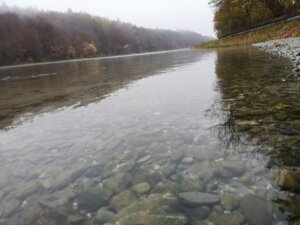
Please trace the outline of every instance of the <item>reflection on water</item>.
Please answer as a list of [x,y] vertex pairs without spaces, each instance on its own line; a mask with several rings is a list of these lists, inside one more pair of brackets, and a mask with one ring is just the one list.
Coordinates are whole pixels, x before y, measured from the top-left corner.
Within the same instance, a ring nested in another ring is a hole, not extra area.
[[0,128],[4,128],[12,124],[16,118],[30,114],[39,112],[41,110],[46,112],[66,106],[79,105],[85,105],[102,99],[106,95],[131,82],[138,79],[144,78],[150,75],[159,74],[165,71],[174,69],[178,66],[186,63],[190,63],[205,55],[186,54],[186,51],[179,51],[183,54],[172,54],[172,51],[168,53],[137,55],[129,57],[114,57],[84,61],[73,61],[57,64],[49,64],[32,66],[16,67],[0,69]]
[[289,71],[289,62],[248,48],[244,49],[221,49],[217,51],[193,51],[189,50],[156,54],[72,62],[5,69],[0,70],[0,190],[0,224],[17,225],[51,224],[86,225],[107,224],[130,225],[202,225],[206,224],[225,225],[241,225],[298,224],[297,219],[300,215],[300,173],[297,169],[299,162],[300,127],[299,108],[299,83]]

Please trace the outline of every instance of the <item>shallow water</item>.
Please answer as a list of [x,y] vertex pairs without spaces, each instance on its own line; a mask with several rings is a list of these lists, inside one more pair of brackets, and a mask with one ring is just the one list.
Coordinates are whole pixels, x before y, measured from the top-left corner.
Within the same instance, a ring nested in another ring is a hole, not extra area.
[[300,215],[300,172],[298,168],[300,164],[300,82],[291,72],[291,63],[287,60],[266,54],[250,48],[199,51],[186,50],[140,55],[0,69],[0,225],[64,224],[81,225],[103,224],[136,225],[185,224],[200,225],[204,224],[237,225],[298,224]]

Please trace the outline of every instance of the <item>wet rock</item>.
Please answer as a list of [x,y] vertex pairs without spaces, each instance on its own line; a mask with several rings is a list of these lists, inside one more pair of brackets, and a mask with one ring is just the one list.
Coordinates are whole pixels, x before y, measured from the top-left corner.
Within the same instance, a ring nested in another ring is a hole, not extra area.
[[203,207],[193,208],[184,208],[182,209],[184,214],[185,215],[189,218],[192,218],[192,220],[202,220],[207,218],[210,213],[210,208],[206,206],[201,206]]
[[39,216],[38,221],[37,219],[36,224],[45,224],[50,225],[63,224],[67,224],[67,215],[66,215],[62,212],[56,209],[50,208],[45,208]]
[[289,116],[293,119],[300,119],[300,107],[297,107],[293,108],[291,111],[290,109]]
[[300,130],[300,121],[294,121],[293,124],[294,129],[298,130],[299,132]]
[[170,156],[170,161],[173,162],[177,163],[177,162],[181,161],[184,156],[184,153],[181,151],[179,150],[175,152]]
[[113,138],[109,140],[109,141],[105,147],[105,150],[108,151],[112,151],[116,149],[116,148],[122,144],[123,140],[122,138],[117,137],[113,137]]
[[168,178],[172,181],[177,182],[181,182],[185,179],[184,178],[181,174],[176,173],[172,175]]
[[118,211],[123,208],[129,205],[135,201],[136,199],[136,197],[132,191],[127,191],[129,190],[125,191],[124,191],[117,195],[113,197],[110,203],[111,206]]
[[244,216],[245,216],[246,220],[249,225],[268,225],[272,224],[272,213],[271,209],[270,209],[267,201],[261,197],[257,195],[247,195],[241,199],[241,201],[240,206]]
[[102,179],[106,179],[112,176],[113,176],[115,168],[115,162],[107,162],[103,169],[101,176]]
[[111,190],[116,193],[118,193],[123,190],[127,189],[132,183],[132,178],[130,174],[126,173],[119,173],[112,177],[106,182],[104,183],[104,187],[109,190]]
[[221,203],[224,209],[229,210],[234,210],[238,208],[240,203],[238,199],[233,196],[228,194],[225,194],[221,196]]
[[216,174],[222,178],[227,179],[228,179],[232,178],[236,176],[233,172],[227,169],[222,168],[222,169],[219,170]]
[[81,215],[69,215],[67,219],[67,225],[82,225],[85,220],[85,217]]
[[136,147],[143,146],[147,146],[151,143],[152,139],[150,136],[142,135],[139,135],[131,137],[131,140],[129,141],[132,145]]
[[[88,220],[87,218],[83,224],[84,225],[97,225],[99,224],[95,223],[93,219],[88,218]],[[111,225],[113,224],[107,223],[104,225]]]
[[295,194],[282,199],[279,198],[275,200],[277,201],[280,206],[280,208],[288,217],[288,218],[292,220],[292,219],[299,218],[300,214],[300,206],[299,202],[300,200],[300,196],[299,194]]
[[142,183],[140,183],[132,187],[132,190],[137,193],[140,194],[144,194],[150,191],[151,187],[149,184],[150,183],[144,182]]
[[247,185],[251,185],[253,181],[253,175],[251,173],[247,172],[245,174],[240,177],[239,177],[238,181],[242,183]]
[[298,131],[290,129],[281,129],[280,132],[282,135],[293,136],[295,136],[300,134]]
[[191,145],[189,144],[193,144],[194,140],[194,138],[193,134],[192,134],[188,132],[184,133],[183,132],[180,136],[181,140],[186,144]]
[[142,164],[148,161],[152,158],[150,155],[146,155],[148,156],[145,156],[141,158],[137,161],[137,164]]
[[195,207],[207,205],[212,205],[216,204],[220,202],[220,197],[217,195],[208,193],[198,192],[186,192],[184,193],[180,193],[179,196],[180,199],[185,206],[190,207]]
[[140,183],[145,182],[149,183],[151,186],[154,185],[162,180],[162,177],[160,173],[148,170],[140,170],[139,173],[135,174],[134,177],[134,183],[136,184]]
[[[10,220],[13,220],[12,224],[15,225],[29,225],[36,224],[36,222],[40,217],[41,213],[42,215],[42,211],[41,207],[38,206],[38,204],[34,204],[32,205],[28,205],[20,211],[12,218],[15,218]],[[1,225],[1,221],[0,223]]]
[[124,208],[118,212],[116,220],[117,220],[116,224],[126,224],[130,225],[135,224],[150,225],[154,225],[152,224],[158,225],[177,224],[182,225],[187,223],[187,219],[183,215],[171,213],[173,211],[172,207],[177,207],[177,197],[169,192],[165,194],[152,194],[145,198],[141,198],[137,201],[136,201]]
[[88,190],[86,190],[78,194],[77,201],[79,209],[87,211],[95,211],[104,206],[108,204],[110,197],[111,199],[112,193],[112,192],[108,190],[95,188],[91,188]]
[[0,188],[2,188],[6,186],[9,182],[12,176],[11,172],[9,170],[2,168],[0,172]]
[[177,185],[176,183],[169,180],[165,180],[167,181],[159,182],[153,187],[152,193],[162,193],[175,192],[177,189]]
[[262,132],[263,130],[263,129],[257,126],[255,126],[253,127],[249,130],[250,135],[251,134],[258,134]]
[[133,160],[128,160],[127,162],[120,164],[118,164],[114,170],[114,172],[129,172],[134,169],[135,165],[135,161]]
[[102,165],[98,165],[96,166],[95,166],[87,170],[87,171],[84,175],[87,177],[100,177],[102,173],[103,169],[103,166]]
[[219,225],[239,225],[243,224],[245,219],[243,215],[241,213],[237,212],[232,213],[228,214],[219,213],[215,211],[213,211],[209,216],[208,220],[212,223],[208,223],[208,224]]
[[27,198],[33,194],[38,192],[41,188],[42,187],[40,183],[37,181],[31,181],[27,183],[26,182],[23,186],[22,183],[17,189],[14,194],[14,198],[15,197],[19,199],[23,200]]
[[62,197],[64,197],[68,199],[68,200],[72,200],[76,197],[76,193],[75,189],[73,185],[71,185],[66,188],[62,190],[56,192],[57,196]]
[[3,218],[4,217],[9,217],[13,215],[17,210],[21,204],[21,203],[22,202],[17,199],[13,199],[11,200],[7,201],[9,202],[4,203],[2,210],[1,210]]
[[100,225],[108,223],[112,221],[116,215],[112,212],[103,208],[99,210],[98,210],[96,215],[95,220],[97,223],[100,223]]
[[62,206],[69,202],[68,198],[64,197],[60,197],[50,194],[46,195],[44,195],[39,198],[38,203],[44,206],[55,208],[61,206]]
[[278,111],[280,112],[276,112],[274,115],[274,119],[281,121],[283,121],[287,120],[289,116],[287,112],[283,111]]
[[205,162],[196,163],[194,164],[191,172],[195,175],[201,180],[205,182],[207,182],[211,180],[215,175],[218,171],[217,164],[213,162],[207,161],[203,161]]
[[234,161],[227,160],[223,160],[218,164],[221,166],[221,170],[224,169],[228,170],[234,174],[236,176],[240,176],[244,174],[246,172],[247,168],[243,165],[238,162]]
[[[300,220],[296,220],[298,221],[294,221],[293,224],[294,225],[300,225]],[[284,223],[284,225],[285,225],[285,224]]]
[[73,182],[81,176],[89,167],[87,164],[83,164],[79,165],[74,168],[61,172],[58,176],[53,179],[51,186],[52,189],[62,189],[68,185]]
[[233,112],[233,116],[237,118],[244,119],[248,119],[255,118],[272,114],[273,111],[270,109],[264,109],[266,110],[260,109],[255,109],[245,108],[242,108],[238,109]]
[[186,157],[182,159],[182,164],[186,165],[190,165],[194,163],[194,158],[192,157]]
[[297,171],[289,170],[285,169],[280,171],[279,172],[275,179],[276,184],[285,189],[300,190],[300,171],[296,170]]
[[71,185],[70,186],[62,190],[49,194],[47,194],[39,196],[38,203],[44,206],[55,208],[62,206],[75,199],[77,194],[75,191],[74,187]]
[[250,129],[254,126],[256,126],[259,124],[255,121],[240,121],[242,122],[238,122],[236,125],[237,130],[240,131],[246,131]]
[[178,201],[177,197],[173,194],[169,193],[164,193],[166,194],[152,194],[144,198],[141,198],[137,201],[136,201],[119,211],[117,215],[119,219],[120,218],[129,215],[129,214],[138,212],[142,211],[146,211],[152,214],[164,215],[168,214],[169,211],[171,211],[172,207],[177,207],[178,205]]
[[185,178],[182,180],[177,182],[177,190],[181,192],[194,192],[192,191],[202,192],[204,191],[206,186],[204,182],[201,182],[199,179]]
[[133,213],[123,217],[115,224],[122,225],[134,225],[132,224],[144,225],[185,225],[188,223],[188,219],[185,216],[181,215],[175,215],[177,214],[171,215],[158,215],[152,214],[148,212],[136,212],[138,213]]
[[160,169],[161,174],[166,178],[170,177],[171,176],[176,172],[177,166],[175,163],[166,163],[168,164],[164,165],[164,167]]

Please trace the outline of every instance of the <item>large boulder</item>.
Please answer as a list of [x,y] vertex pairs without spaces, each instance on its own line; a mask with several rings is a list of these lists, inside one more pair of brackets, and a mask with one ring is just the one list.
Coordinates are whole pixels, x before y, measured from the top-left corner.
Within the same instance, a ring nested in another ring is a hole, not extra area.
[[98,209],[95,219],[96,222],[102,224],[100,225],[105,224],[112,221],[114,219],[115,215],[116,214],[112,212],[103,208],[99,210]]
[[295,171],[291,170],[284,169],[286,170],[281,170],[277,175],[275,180],[277,184],[278,185],[283,188],[285,189],[300,190],[300,172],[299,170]]
[[257,195],[245,195],[241,200],[240,206],[244,216],[245,216],[246,220],[249,225],[268,225],[272,224],[272,211],[267,201],[261,197]]

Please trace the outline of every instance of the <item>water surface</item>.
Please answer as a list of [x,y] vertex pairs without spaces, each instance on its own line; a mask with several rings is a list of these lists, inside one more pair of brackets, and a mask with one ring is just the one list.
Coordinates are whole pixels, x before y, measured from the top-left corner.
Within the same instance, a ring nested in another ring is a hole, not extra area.
[[300,82],[290,71],[291,65],[289,61],[260,52],[252,48],[197,51],[185,50],[151,54],[67,62],[0,69],[0,195],[1,215],[0,224],[19,225],[28,224],[58,224],[87,225],[108,223],[126,225],[174,224],[178,225],[191,224],[239,225],[296,224],[300,213],[300,197],[297,193],[300,189],[299,155],[300,145]]

